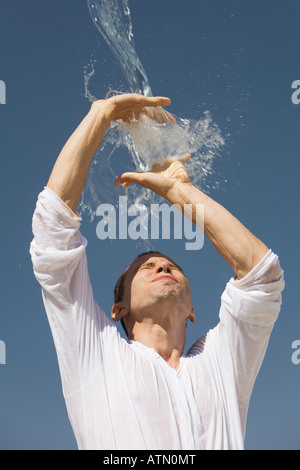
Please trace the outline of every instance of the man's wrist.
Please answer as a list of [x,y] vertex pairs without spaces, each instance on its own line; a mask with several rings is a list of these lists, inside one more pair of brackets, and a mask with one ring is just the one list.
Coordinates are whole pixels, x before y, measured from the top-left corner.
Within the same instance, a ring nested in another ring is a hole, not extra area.
[[183,195],[185,194],[186,190],[184,187],[185,183],[173,181],[175,182],[168,188],[166,193],[163,197],[169,201],[172,205],[174,204],[178,204],[182,205],[184,203],[184,199]]
[[170,198],[172,203],[187,203],[190,195],[190,192],[195,188],[191,182],[180,182],[178,181],[173,184],[169,191],[168,197]]
[[114,108],[112,103],[107,100],[99,100],[94,102],[93,102],[91,106],[90,113],[95,117],[96,117],[99,122],[100,123],[106,123],[108,128],[110,124],[113,119]]

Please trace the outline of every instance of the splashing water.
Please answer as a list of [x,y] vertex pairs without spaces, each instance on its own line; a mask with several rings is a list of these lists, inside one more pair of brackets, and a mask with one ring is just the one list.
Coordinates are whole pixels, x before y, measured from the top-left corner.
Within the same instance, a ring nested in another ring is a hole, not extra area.
[[[208,112],[204,112],[203,118],[197,121],[190,119],[185,119],[175,116],[176,123],[167,118],[162,124],[144,115],[137,120],[127,123],[120,121],[112,123],[100,148],[93,159],[81,200],[80,206],[82,211],[88,211],[92,220],[99,204],[105,202],[117,205],[119,195],[126,194],[130,204],[137,203],[153,203],[158,197],[150,191],[137,185],[132,185],[126,190],[114,187],[114,179],[126,171],[149,171],[156,164],[162,165],[166,159],[176,159],[187,153],[191,153],[191,158],[185,165],[194,184],[203,188],[208,186],[207,179],[213,172],[212,166],[213,162],[224,142],[218,127],[212,120]],[[152,96],[151,88],[145,71],[137,55],[133,39],[133,31],[128,0],[88,0],[88,7],[95,25],[115,55],[129,84],[130,92],[136,92],[148,96]],[[96,99],[89,89],[89,81],[95,74],[94,64],[91,64],[90,70],[85,69],[85,96],[92,102]]]

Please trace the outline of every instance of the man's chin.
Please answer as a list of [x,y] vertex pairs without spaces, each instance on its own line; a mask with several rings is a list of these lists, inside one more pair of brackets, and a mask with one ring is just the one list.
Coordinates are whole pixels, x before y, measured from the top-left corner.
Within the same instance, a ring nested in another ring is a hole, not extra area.
[[165,300],[173,298],[177,298],[179,293],[177,289],[173,288],[175,287],[170,285],[166,285],[162,287],[156,292],[157,299],[158,298],[165,299]]

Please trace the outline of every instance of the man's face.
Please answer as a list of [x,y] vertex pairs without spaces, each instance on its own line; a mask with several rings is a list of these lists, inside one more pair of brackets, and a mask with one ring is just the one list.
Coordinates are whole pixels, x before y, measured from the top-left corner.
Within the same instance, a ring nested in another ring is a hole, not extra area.
[[189,315],[193,310],[192,305],[190,285],[182,270],[176,263],[166,256],[159,254],[146,254],[135,260],[129,267],[125,275],[124,294],[123,302],[125,306],[137,320],[143,317],[144,313],[154,312],[162,305],[168,305],[162,303],[169,302],[172,306],[172,301],[182,308],[183,315],[186,314],[186,318],[194,319]]

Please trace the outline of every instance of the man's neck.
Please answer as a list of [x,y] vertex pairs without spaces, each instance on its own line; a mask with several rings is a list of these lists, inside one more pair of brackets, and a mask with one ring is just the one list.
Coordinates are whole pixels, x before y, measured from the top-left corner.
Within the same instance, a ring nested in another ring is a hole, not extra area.
[[185,326],[180,329],[176,328],[176,330],[172,329],[168,331],[158,324],[154,324],[150,322],[145,321],[135,325],[132,332],[132,339],[139,342],[144,345],[155,350],[170,366],[176,370],[180,367],[180,359],[183,353],[185,342]]

